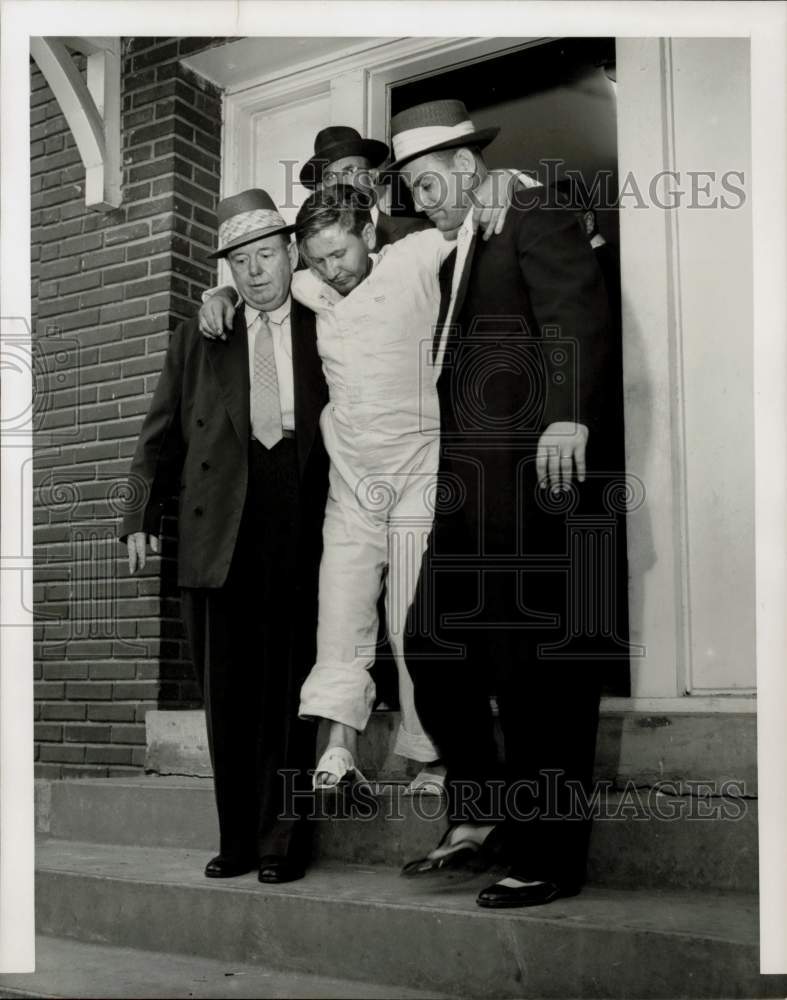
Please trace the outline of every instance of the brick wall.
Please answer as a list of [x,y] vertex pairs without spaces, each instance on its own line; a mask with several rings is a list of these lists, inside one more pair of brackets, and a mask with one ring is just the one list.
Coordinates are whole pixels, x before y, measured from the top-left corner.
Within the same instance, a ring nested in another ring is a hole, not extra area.
[[[122,83],[123,200],[120,208],[105,213],[84,208],[84,168],[60,107],[35,64],[31,62],[32,304],[35,397],[34,412],[34,598],[35,602],[36,762],[38,773],[49,777],[116,774],[139,770],[144,764],[145,714],[149,708],[199,703],[179,620],[171,520],[162,557],[151,560],[141,576],[129,578],[124,549],[116,540],[119,517],[134,499],[124,487],[130,459],[161,366],[169,335],[181,319],[193,315],[203,289],[215,279],[215,270],[204,256],[215,244],[214,208],[219,194],[221,94],[181,65],[180,58],[224,39],[123,38]],[[84,71],[84,57],[74,55],[77,65]]]

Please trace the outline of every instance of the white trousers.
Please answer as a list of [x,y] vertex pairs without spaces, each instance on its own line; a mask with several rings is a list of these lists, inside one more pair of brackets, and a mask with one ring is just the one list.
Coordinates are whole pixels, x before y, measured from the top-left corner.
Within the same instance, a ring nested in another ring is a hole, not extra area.
[[429,445],[427,460],[418,462],[419,471],[371,475],[352,490],[332,462],[329,493],[323,529],[323,547],[319,584],[319,611],[316,662],[301,689],[300,716],[327,718],[364,731],[375,700],[375,685],[368,671],[374,663],[379,622],[377,608],[386,568],[386,614],[389,638],[398,670],[401,722],[394,748],[396,754],[422,762],[434,761],[438,754],[422,728],[415,711],[413,685],[404,660],[403,641],[407,612],[413,599],[433,517],[437,441]]

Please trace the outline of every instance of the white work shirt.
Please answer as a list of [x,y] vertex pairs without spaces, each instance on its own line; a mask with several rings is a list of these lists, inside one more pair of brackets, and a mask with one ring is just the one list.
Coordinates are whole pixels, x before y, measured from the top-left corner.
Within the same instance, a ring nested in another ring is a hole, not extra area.
[[[291,300],[289,296],[283,305],[274,310],[266,313],[271,331],[278,383],[283,430],[295,431],[294,405],[294,383],[290,318]],[[250,386],[253,382],[254,368],[254,348],[257,331],[260,325],[258,321],[259,311],[245,303],[245,317],[248,334],[248,350]]]
[[331,459],[349,484],[365,472],[407,470],[418,450],[439,431],[439,408],[430,358],[440,301],[438,276],[441,263],[455,246],[434,229],[410,235],[370,256],[373,268],[364,280],[345,297],[308,270],[294,273],[291,288],[293,297],[315,312],[318,350],[329,389],[330,401],[322,427]]

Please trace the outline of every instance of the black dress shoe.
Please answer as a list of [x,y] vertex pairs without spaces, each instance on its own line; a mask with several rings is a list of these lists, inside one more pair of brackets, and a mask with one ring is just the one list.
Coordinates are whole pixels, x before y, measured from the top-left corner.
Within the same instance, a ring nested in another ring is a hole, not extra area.
[[303,866],[295,863],[286,858],[278,856],[264,856],[259,863],[258,880],[263,883],[272,884],[290,882],[304,878],[305,870]]
[[255,858],[237,858],[225,856],[220,854],[209,861],[205,869],[205,876],[211,878],[231,878],[245,874],[256,868],[258,863]]
[[538,881],[518,886],[510,886],[498,882],[485,888],[478,894],[477,901],[478,905],[487,908],[508,908],[544,905],[558,898],[577,895],[581,890],[581,885],[573,884],[560,884],[553,881]]
[[[502,838],[502,825],[497,825],[489,832],[482,843],[469,839],[462,839],[451,845],[449,852],[437,858],[424,857],[405,864],[401,874],[408,877],[421,876],[446,871],[461,869],[482,872],[492,866],[499,857]],[[447,847],[456,826],[450,826],[446,831],[436,849]]]

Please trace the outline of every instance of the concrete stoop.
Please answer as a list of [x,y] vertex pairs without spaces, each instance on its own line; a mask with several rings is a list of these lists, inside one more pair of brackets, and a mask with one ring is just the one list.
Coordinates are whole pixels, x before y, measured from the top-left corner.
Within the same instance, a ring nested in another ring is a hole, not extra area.
[[[388,755],[395,715],[374,719],[364,751],[380,784],[354,805],[327,797],[323,818],[316,820],[315,862],[302,881],[279,886],[260,885],[254,873],[224,882],[204,879],[203,867],[218,845],[211,778],[159,776],[37,783],[37,926],[40,936],[38,973],[31,977],[0,976],[0,996],[165,997],[240,996],[611,998],[742,998],[787,996],[787,977],[762,977],[758,971],[757,838],[752,719],[716,718],[716,734],[703,719],[608,719],[600,750],[600,777],[611,782],[594,804],[588,887],[578,896],[529,910],[487,911],[475,905],[476,893],[498,873],[423,881],[401,878],[398,866],[433,846],[444,827],[443,804],[437,797],[403,795],[406,773]],[[148,747],[160,764],[183,736],[184,720],[162,712],[169,735]],[[191,714],[191,743],[179,760],[201,774],[199,714]],[[674,789],[659,787],[659,779],[676,781]],[[710,782],[700,790],[692,786],[693,779]]]
[[[703,784],[716,793],[757,796],[756,749],[756,716],[752,713],[675,712],[651,715],[637,711],[613,709],[602,702],[596,751],[596,777],[621,787],[653,785],[658,782]],[[155,710],[146,715],[147,745],[145,771],[162,775],[211,776],[204,712],[200,710],[175,711]],[[359,742],[359,766],[365,775],[382,781],[411,778],[418,769],[392,752],[399,720],[399,712],[374,712]]]
[[189,998],[195,1000],[251,1000],[255,998],[305,998],[316,1000],[355,1000],[400,997],[404,1000],[438,1000],[439,994],[388,986],[373,982],[354,981],[274,970],[258,964],[214,960],[190,955],[177,955],[108,945],[82,942],[77,940],[38,935],[36,939],[36,973],[0,976],[0,998],[100,998],[106,1000],[117,998]]
[[280,886],[262,886],[253,874],[217,884],[203,878],[204,851],[149,847],[141,848],[49,840],[39,846],[36,890],[38,930],[45,935],[72,936],[83,941],[200,957],[214,961],[251,963],[295,973],[391,984],[392,988],[469,997],[720,998],[782,996],[787,982],[758,976],[757,904],[753,894],[590,887],[577,897],[532,910],[485,911],[475,906],[474,895],[491,876],[458,877],[426,886],[401,878],[394,869],[326,862],[319,864],[301,881]]
[[[589,879],[609,886],[697,888],[757,892],[757,801],[715,797],[669,796],[644,788],[602,794],[597,801],[589,857]],[[38,832],[57,839],[134,846],[167,846],[202,850],[206,857],[215,852],[218,833],[211,779],[148,776],[140,778],[38,782]],[[377,794],[359,797],[354,804],[327,796],[321,818],[315,820],[316,836],[315,855],[322,860],[398,867],[434,847],[445,827],[443,799],[429,795],[405,796],[403,783],[380,784]]]

